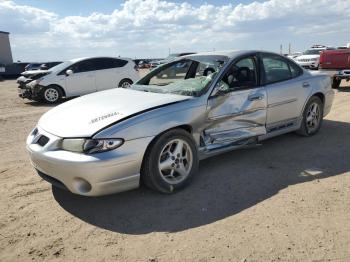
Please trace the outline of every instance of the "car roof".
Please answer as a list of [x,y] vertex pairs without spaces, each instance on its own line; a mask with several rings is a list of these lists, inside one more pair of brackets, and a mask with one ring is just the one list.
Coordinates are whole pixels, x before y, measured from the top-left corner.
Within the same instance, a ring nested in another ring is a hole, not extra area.
[[101,58],[105,58],[120,59],[130,61],[132,61],[132,59],[124,57],[120,57],[104,56],[97,56],[95,57],[85,57],[75,58],[68,61],[70,61],[74,63],[85,60],[90,59]]
[[273,54],[280,55],[280,54],[273,52],[261,50],[225,50],[221,51],[216,51],[200,52],[195,54],[187,55],[182,57],[188,58],[202,56],[225,56],[229,58],[233,58],[238,56],[245,55],[254,54],[259,52]]

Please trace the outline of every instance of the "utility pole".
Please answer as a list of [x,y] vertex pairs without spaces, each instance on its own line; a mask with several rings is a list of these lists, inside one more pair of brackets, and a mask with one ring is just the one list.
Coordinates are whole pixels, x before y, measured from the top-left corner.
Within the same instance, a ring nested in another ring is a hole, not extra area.
[[280,53],[282,56],[283,52],[283,47],[281,43],[280,45]]
[[289,43],[289,56],[291,53],[291,43]]

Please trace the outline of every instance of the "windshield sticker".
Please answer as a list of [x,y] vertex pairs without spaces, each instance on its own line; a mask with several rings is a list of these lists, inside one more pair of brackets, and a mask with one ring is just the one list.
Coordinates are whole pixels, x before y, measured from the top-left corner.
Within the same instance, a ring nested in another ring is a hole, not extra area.
[[89,122],[89,124],[93,124],[95,123],[103,120],[114,116],[121,115],[121,113],[119,112],[114,112],[112,113],[111,113],[97,117],[93,119]]

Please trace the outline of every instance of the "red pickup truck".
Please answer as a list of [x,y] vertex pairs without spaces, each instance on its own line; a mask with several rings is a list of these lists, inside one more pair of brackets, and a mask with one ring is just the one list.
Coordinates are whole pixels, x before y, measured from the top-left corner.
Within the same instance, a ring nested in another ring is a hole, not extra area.
[[323,51],[320,53],[319,64],[319,68],[324,69],[340,69],[338,70],[346,69],[350,69],[350,48],[346,49],[328,50]]

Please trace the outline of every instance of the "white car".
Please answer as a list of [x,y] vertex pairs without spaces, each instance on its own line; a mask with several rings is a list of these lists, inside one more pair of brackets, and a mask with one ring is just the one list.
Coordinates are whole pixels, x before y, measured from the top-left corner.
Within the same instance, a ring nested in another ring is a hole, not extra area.
[[307,50],[301,55],[293,59],[299,64],[299,65],[305,68],[310,69],[318,69],[319,65],[319,60],[321,51],[332,49],[335,49],[333,48],[324,47],[320,47],[318,48],[312,48]]
[[294,60],[298,57],[304,54],[301,52],[293,52],[295,53],[288,54],[287,57]]
[[25,79],[22,78],[17,80],[19,84],[19,96],[23,98],[50,103],[55,103],[61,100],[62,97],[72,97],[79,96],[95,92],[119,87],[126,88],[139,79],[139,75],[135,64],[131,59],[125,58],[103,57],[95,57],[93,58],[82,58],[70,60],[56,66],[48,70],[39,70]]

